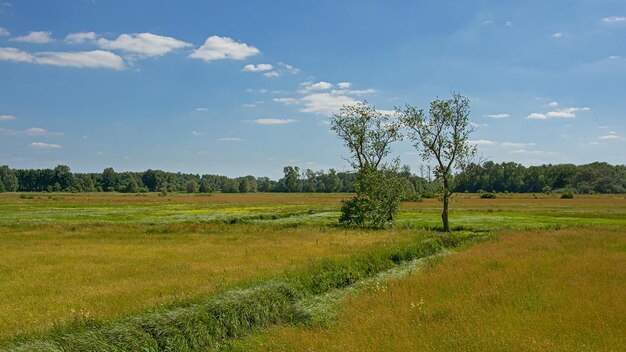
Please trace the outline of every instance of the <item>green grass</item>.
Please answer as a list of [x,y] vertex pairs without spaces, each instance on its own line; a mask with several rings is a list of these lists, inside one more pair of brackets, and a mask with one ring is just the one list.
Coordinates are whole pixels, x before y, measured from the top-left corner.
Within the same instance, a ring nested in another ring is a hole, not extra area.
[[[55,331],[75,332],[84,328],[84,322],[97,321],[97,328],[140,318],[150,320],[150,312],[186,306],[194,302],[208,302],[255,283],[270,281],[287,271],[292,279],[304,272],[299,280],[287,282],[289,288],[310,296],[317,305],[325,305],[321,296],[341,287],[359,282],[359,278],[389,269],[400,262],[412,259],[410,250],[403,254],[402,248],[410,248],[409,244],[440,233],[431,231],[440,227],[440,203],[432,199],[417,203],[404,203],[396,219],[396,228],[381,231],[349,229],[337,225],[339,202],[349,194],[217,194],[209,196],[178,194],[161,197],[155,194],[142,195],[108,194],[31,194],[27,197],[0,193],[0,345],[19,336],[26,338]],[[480,199],[478,195],[460,194],[452,205],[451,224],[458,234],[514,232],[543,234],[549,236],[559,229],[577,233],[609,232],[612,237],[626,233],[626,200],[624,196],[578,196],[574,199],[560,200],[558,196],[497,194],[497,199]],[[368,262],[366,253],[376,256],[391,248],[397,251],[393,260]],[[576,257],[576,249],[567,247],[563,253]],[[281,317],[256,326],[286,321]],[[621,256],[616,265],[626,264]],[[344,283],[333,286],[338,279]],[[374,320],[371,324],[385,324]]]
[[318,258],[337,258],[387,244],[405,242],[410,239],[400,230],[383,233],[366,231],[308,227],[292,228],[274,228],[257,225],[210,224],[133,225],[39,225],[0,227],[0,283],[0,339],[27,332],[42,331],[84,315],[106,320],[140,312],[146,309],[192,298],[206,296],[241,283],[271,277],[289,268],[298,267]]
[[281,322],[305,324],[312,319],[309,311],[297,302],[304,298],[347,287],[356,282],[397,266],[405,262],[434,255],[445,249],[444,244],[455,245],[475,237],[471,235],[450,237],[446,240],[415,237],[408,243],[369,250],[362,254],[355,254],[346,258],[313,262],[304,268],[291,271],[274,280],[270,280],[241,289],[230,290],[207,299],[184,302],[145,314],[106,323],[86,319],[83,324],[74,324],[38,337],[22,338],[10,344],[7,350],[18,351],[44,350],[59,351],[126,351],[139,349],[153,351],[191,351],[204,350],[224,346],[228,340],[245,336],[253,329]]
[[626,234],[622,228],[594,228],[573,228],[556,231],[519,231],[504,233],[496,240],[476,246],[467,251],[444,258],[437,264],[407,278],[389,281],[360,291],[345,302],[338,317],[328,326],[279,325],[235,343],[233,350],[278,351],[581,351],[622,351],[625,345],[626,309],[624,279],[626,275]]

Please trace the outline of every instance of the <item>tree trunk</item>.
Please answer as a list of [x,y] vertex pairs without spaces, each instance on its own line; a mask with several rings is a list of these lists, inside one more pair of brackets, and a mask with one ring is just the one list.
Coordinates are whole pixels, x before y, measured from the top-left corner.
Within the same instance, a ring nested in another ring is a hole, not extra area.
[[446,174],[444,174],[443,179],[443,187],[444,185],[443,194],[443,209],[442,213],[443,229],[444,232],[450,232],[449,221],[448,217],[449,197],[450,199],[449,184],[448,179]]
[[443,191],[445,192],[443,198],[443,209],[442,213],[443,229],[444,232],[450,232],[450,230],[448,216],[449,194],[448,196],[447,190]]

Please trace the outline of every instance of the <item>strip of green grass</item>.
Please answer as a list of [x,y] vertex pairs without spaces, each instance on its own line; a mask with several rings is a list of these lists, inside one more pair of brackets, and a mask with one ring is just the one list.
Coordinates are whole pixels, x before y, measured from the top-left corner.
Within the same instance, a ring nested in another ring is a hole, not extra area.
[[400,263],[433,255],[450,246],[456,246],[465,241],[485,237],[472,234],[416,240],[408,244],[375,249],[367,253],[342,259],[328,260],[311,263],[305,270],[291,271],[280,278],[237,290],[229,291],[201,301],[192,301],[110,323],[101,323],[88,319],[82,324],[67,326],[42,336],[24,337],[6,346],[6,351],[182,351],[195,351],[213,349],[223,345],[226,340],[243,336],[253,329],[279,322],[305,323],[312,318],[296,304],[300,299],[350,285],[359,280],[396,266]]
[[270,351],[521,351],[622,351],[626,345],[624,330],[626,326],[626,285],[626,233],[622,227],[587,227],[583,228],[567,228],[556,231],[533,230],[504,232],[495,240],[475,246],[466,251],[446,257],[437,264],[409,277],[385,283],[382,289],[363,290],[345,303],[339,316],[328,326],[305,327],[283,324],[251,336],[238,344],[239,350]]

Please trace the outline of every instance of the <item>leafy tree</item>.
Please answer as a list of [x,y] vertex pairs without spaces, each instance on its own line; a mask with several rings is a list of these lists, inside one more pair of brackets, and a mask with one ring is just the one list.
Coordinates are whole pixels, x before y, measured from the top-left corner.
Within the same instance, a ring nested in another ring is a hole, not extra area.
[[300,179],[300,171],[299,167],[287,166],[283,168],[284,176],[284,184],[285,190],[283,191],[290,192],[300,192],[302,189],[302,182]]
[[119,179],[117,174],[112,167],[108,167],[104,169],[101,177],[102,187],[105,191],[114,191],[118,183]]
[[123,191],[126,193],[138,193],[140,190],[140,188],[135,178],[131,178],[126,185]]
[[469,123],[469,100],[461,95],[454,93],[451,99],[445,100],[437,99],[431,103],[428,116],[425,115],[423,110],[408,105],[402,110],[398,109],[403,124],[409,131],[409,137],[414,143],[414,147],[421,152],[422,157],[425,161],[436,160],[435,177],[441,182],[440,197],[443,204],[442,216],[443,230],[449,232],[450,230],[448,215],[449,203],[454,190],[453,179],[454,169],[463,167],[463,162],[475,155],[477,147],[470,145],[468,137],[474,130]]
[[[344,143],[350,153],[348,160],[357,172],[357,179],[355,187],[357,194],[355,198],[344,203],[342,209],[341,222],[358,224],[362,226],[369,222],[376,227],[383,227],[393,220],[393,214],[399,209],[400,197],[395,193],[404,188],[395,185],[395,166],[389,167],[383,163],[384,158],[390,154],[390,144],[400,138],[398,123],[392,121],[390,115],[378,112],[375,107],[364,101],[351,105],[342,107],[339,112],[331,117],[331,128]],[[392,168],[394,172],[388,172]]]
[[185,185],[185,189],[187,193],[196,193],[198,188],[198,183],[194,180],[188,180]]
[[241,193],[245,193],[249,192],[249,181],[247,178],[243,177],[239,179],[239,192]]
[[65,165],[59,165],[54,168],[54,182],[59,184],[58,190],[67,190],[72,184],[74,180],[74,176],[71,172],[69,167]]
[[19,181],[15,171],[11,169],[6,165],[0,167],[0,182],[2,185],[2,191],[14,192],[19,189]]

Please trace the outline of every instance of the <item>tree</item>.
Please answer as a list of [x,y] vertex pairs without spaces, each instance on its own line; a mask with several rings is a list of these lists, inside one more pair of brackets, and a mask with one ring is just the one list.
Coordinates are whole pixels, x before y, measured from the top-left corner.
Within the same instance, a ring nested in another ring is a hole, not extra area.
[[383,163],[384,158],[390,154],[390,144],[400,138],[399,124],[391,120],[391,115],[381,113],[365,101],[342,107],[339,112],[331,117],[331,128],[344,143],[350,153],[348,160],[357,173],[357,180],[355,185],[356,197],[343,203],[340,222],[351,223],[362,226],[369,222],[376,227],[383,227],[393,220],[393,216],[399,206],[401,197],[397,197],[397,191],[403,188],[397,186],[397,163],[391,166]]
[[194,180],[190,180],[185,183],[185,191],[188,193],[196,193],[198,188],[198,183]]
[[103,170],[103,172],[101,177],[103,190],[106,191],[114,191],[116,186],[117,186],[119,180],[117,174],[112,167],[108,167]]
[[300,192],[302,189],[302,183],[300,179],[300,171],[299,167],[287,166],[283,168],[284,176],[284,180],[285,192]]
[[140,188],[137,182],[133,176],[128,182],[124,188],[123,191],[125,193],[138,193],[140,190]]
[[4,166],[0,166],[0,183],[2,184],[2,188],[1,192],[5,191],[12,192],[18,191],[19,186],[19,182],[15,170],[10,169],[7,165],[2,165]]
[[476,155],[476,147],[471,145],[468,138],[470,133],[474,132],[474,128],[469,123],[469,99],[457,93],[453,93],[452,98],[447,100],[437,99],[430,104],[429,114],[426,117],[423,110],[407,105],[403,110],[397,109],[402,123],[409,131],[409,137],[414,143],[414,147],[419,150],[424,161],[436,160],[435,177],[441,182],[440,197],[443,204],[442,219],[444,231],[450,232],[448,216],[449,201],[453,193],[453,170],[462,168],[464,162]]
[[74,175],[71,172],[69,167],[65,165],[59,165],[54,168],[54,182],[60,184],[60,190],[67,190],[71,186],[74,179]]

